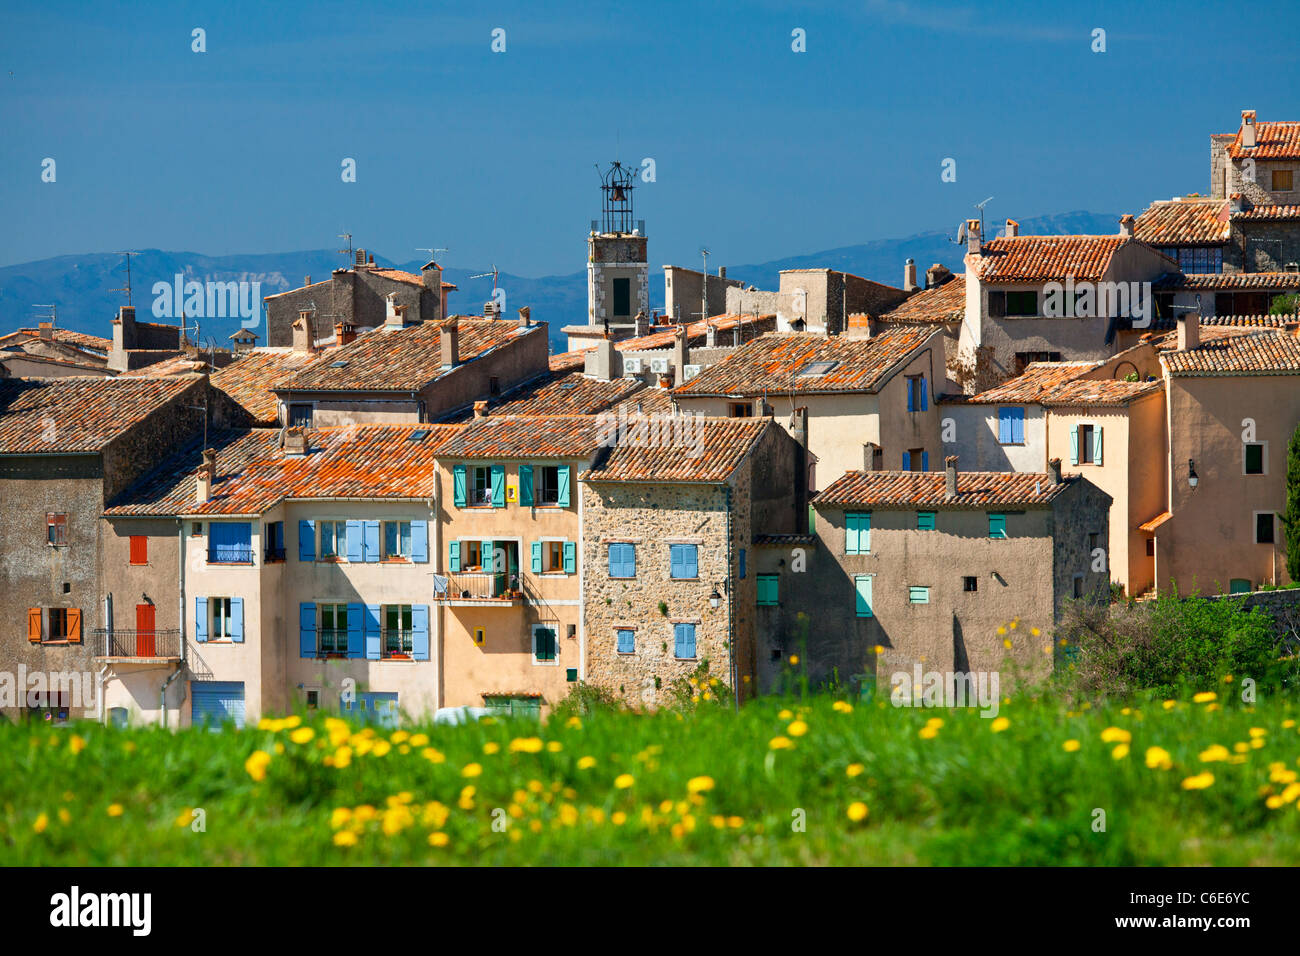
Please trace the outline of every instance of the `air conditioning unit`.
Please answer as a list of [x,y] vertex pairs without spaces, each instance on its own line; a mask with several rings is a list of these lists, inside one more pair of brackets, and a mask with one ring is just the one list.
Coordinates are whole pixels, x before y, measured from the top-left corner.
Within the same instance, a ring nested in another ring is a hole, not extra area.
[[624,358],[623,363],[623,372],[625,377],[630,377],[641,374],[642,369],[642,360],[639,358]]
[[650,372],[657,374],[667,374],[669,370],[669,360],[666,358],[654,358],[650,360]]
[[689,364],[684,366],[683,373],[683,377],[684,381],[688,381],[699,375],[702,370],[702,366],[697,364]]

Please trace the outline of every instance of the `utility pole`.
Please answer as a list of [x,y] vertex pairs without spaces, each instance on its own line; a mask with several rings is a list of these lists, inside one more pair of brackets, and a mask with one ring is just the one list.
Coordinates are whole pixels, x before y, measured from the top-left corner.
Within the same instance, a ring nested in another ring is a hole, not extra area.
[[128,307],[132,305],[131,290],[131,256],[139,254],[138,252],[128,251],[122,253],[126,258],[126,282],[124,287],[110,290],[108,291],[121,292],[126,294]]
[[702,256],[703,262],[702,295],[702,312],[703,318],[707,320],[708,316],[708,302],[707,287],[708,273],[707,260],[710,253],[707,247],[701,247],[700,252]]

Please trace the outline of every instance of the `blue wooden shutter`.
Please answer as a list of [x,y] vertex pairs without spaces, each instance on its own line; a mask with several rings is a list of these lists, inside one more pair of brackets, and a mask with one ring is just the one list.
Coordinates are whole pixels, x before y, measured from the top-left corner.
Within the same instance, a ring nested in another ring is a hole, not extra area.
[[999,408],[998,413],[999,428],[998,435],[998,440],[1000,444],[1011,444],[1013,440],[1012,437],[1012,428],[1011,413],[1012,409],[1008,408]]
[[1079,464],[1079,428],[1076,426],[1070,428],[1069,432],[1070,438],[1070,458],[1072,466]]
[[738,571],[740,580],[746,578],[746,549],[740,548],[738,551]]
[[902,459],[902,471],[911,471],[911,457],[910,452],[903,452]]
[[1005,514],[991,513],[988,515],[989,525],[989,534],[990,538],[1006,538],[1006,518]]
[[619,577],[623,576],[622,563],[622,549],[623,545],[619,543],[611,543],[607,546],[608,570],[609,577]]
[[428,563],[428,521],[411,521],[411,557],[413,562],[422,563]]
[[449,549],[449,559],[448,566],[450,572],[459,572],[461,567],[461,542],[458,540],[451,540],[448,545]]
[[352,659],[364,659],[366,647],[365,636],[365,620],[366,608],[364,604],[358,603],[349,603],[347,607],[347,631],[348,635],[347,648],[347,658]]
[[530,544],[531,557],[530,566],[533,573],[541,573],[542,569],[542,541],[535,541]]
[[300,658],[315,658],[317,646],[316,623],[316,604],[303,602],[300,605]]
[[617,651],[620,653],[635,653],[635,631],[630,629],[619,629],[617,632]]
[[298,525],[298,550],[299,560],[309,562],[315,560],[315,522],[311,520],[299,520]]
[[856,617],[872,617],[872,584],[871,577],[867,575],[856,575],[855,580],[856,610]]
[[1103,442],[1102,435],[1104,430],[1100,427],[1094,427],[1094,434],[1093,463],[1099,466],[1103,464]]
[[240,643],[244,642],[244,600],[240,597],[233,597],[231,601],[231,624],[230,637],[233,642]]
[[623,546],[623,564],[624,576],[629,577],[636,577],[636,544],[628,543]]
[[378,520],[364,522],[364,560],[369,563],[379,562],[381,557],[380,542],[380,524]]
[[518,497],[520,506],[532,506],[534,502],[533,491],[533,470],[531,464],[520,464],[518,468]]
[[505,465],[492,465],[490,490],[492,507],[496,508],[505,507]]
[[463,464],[457,464],[453,466],[453,491],[454,505],[459,508],[465,507],[467,502],[467,489],[466,466]]
[[922,376],[919,381],[920,393],[920,409],[923,413],[928,410],[928,385],[926,377]]
[[916,381],[910,377],[906,379],[907,399],[907,411],[912,412],[916,410],[916,402],[915,391]]
[[562,550],[563,556],[563,568],[565,573],[570,574],[574,573],[576,569],[576,543],[571,541],[564,541]]
[[928,451],[922,451],[922,466],[921,470],[924,472],[928,472]]
[[208,599],[204,597],[196,597],[195,608],[195,630],[196,642],[202,643],[208,640]]
[[568,507],[570,504],[570,466],[559,466],[557,469],[557,485],[558,491],[557,504],[562,507]]
[[429,607],[425,605],[412,605],[412,654],[414,661],[429,661]]
[[1015,444],[1025,444],[1025,408],[1013,408],[1012,425],[1012,442]]
[[670,576],[673,578],[679,578],[684,577],[684,565],[681,545],[673,544],[670,547]]
[[[345,551],[348,562],[359,563],[365,561],[365,538],[363,528],[363,522],[359,520],[348,520],[345,524],[346,547]],[[344,553],[344,549],[340,549],[336,543],[336,552]]]
[[679,658],[695,658],[695,625],[686,623],[680,623],[675,626],[675,656]]
[[381,605],[365,605],[365,627],[364,634],[365,638],[366,660],[381,660],[381,642],[382,638]]
[[694,545],[685,545],[685,559],[686,577],[690,578],[694,578],[698,577],[698,546]]

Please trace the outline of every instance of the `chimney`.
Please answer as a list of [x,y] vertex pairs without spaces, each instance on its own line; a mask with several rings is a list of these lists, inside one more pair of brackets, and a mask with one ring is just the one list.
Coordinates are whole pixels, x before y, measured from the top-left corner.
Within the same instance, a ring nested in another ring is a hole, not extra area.
[[1193,311],[1180,312],[1177,321],[1177,344],[1179,352],[1198,348],[1200,343],[1199,324],[1199,312]]
[[716,324],[709,320],[706,320],[706,348],[712,348],[716,347],[717,341],[717,329]]
[[439,336],[442,368],[453,368],[459,364],[459,333],[457,321],[453,318],[443,321],[439,327]]
[[306,455],[309,449],[309,442],[306,427],[289,427],[284,430],[283,451],[286,456],[301,456]]
[[685,367],[690,361],[687,331],[685,325],[677,326],[674,340],[673,357],[675,380],[676,386],[685,383]]
[[808,447],[808,409],[805,405],[794,409],[790,421],[790,432],[795,441],[806,451]]
[[397,292],[391,292],[385,295],[385,327],[389,329],[400,329],[404,327],[404,306],[397,305]]
[[215,481],[216,471],[216,450],[210,448],[204,450],[202,454],[202,462],[196,473],[196,503],[203,504],[210,500],[213,485]]
[[484,318],[491,319],[496,319],[500,317],[500,306],[493,300],[484,303],[483,314]]
[[346,320],[335,324],[335,338],[336,346],[341,346],[346,345],[355,340],[356,336],[355,326]]
[[726,266],[720,266],[718,273],[719,278],[726,279]]
[[315,351],[313,328],[313,313],[308,310],[300,310],[298,319],[292,324],[292,347],[294,351],[303,352],[311,352]]
[[953,278],[952,272],[940,263],[935,263],[926,270],[926,288],[931,289],[936,288]]
[[38,322],[38,332],[40,340],[49,341],[53,340],[54,322]]
[[364,249],[357,249],[355,252],[355,267],[363,267],[366,263],[366,253]]
[[311,285],[311,278],[310,273],[304,277],[304,286],[308,286]]
[[485,400],[479,400],[474,402],[473,407],[473,417],[476,419],[484,419],[488,417],[488,411],[489,403]]
[[595,348],[587,352],[584,361],[584,373],[594,378],[604,381],[609,381],[622,376],[622,353],[616,348],[614,339],[606,334],[598,340]]
[[1054,486],[1062,483],[1062,462],[1060,458],[1052,458],[1048,463],[1050,484]]
[[761,397],[754,400],[753,407],[754,417],[773,417],[773,408],[766,398]]
[[968,254],[980,255],[981,251],[982,240],[981,231],[982,227],[980,221],[976,219],[968,219],[966,222],[967,238],[967,248]]
[[1240,193],[1235,192],[1230,195],[1230,213],[1239,213],[1243,211],[1244,207],[1243,195]]
[[1256,110],[1243,110],[1241,115],[1242,117],[1241,134],[1241,146],[1244,148],[1253,148],[1257,145],[1256,128]]
[[374,267],[374,257],[372,252],[368,257],[368,264],[370,267]]
[[635,318],[635,323],[634,336],[641,337],[649,334],[650,325],[650,321],[644,310],[639,310]]
[[1124,237],[1129,238],[1134,238],[1135,222],[1134,215],[1126,213],[1119,219],[1120,230],[1119,234]]
[[955,498],[958,493],[958,473],[957,468],[958,460],[958,456],[949,456],[945,458],[945,496],[950,499]]
[[903,289],[908,292],[912,292],[918,288],[917,279],[917,272],[914,259],[908,258],[905,264]]
[[1013,219],[1007,218],[1005,226],[1005,237],[1011,238],[1018,237],[1019,223]]
[[863,472],[871,472],[875,470],[875,460],[876,453],[879,447],[876,443],[870,442],[863,443]]
[[525,306],[520,308],[518,311],[518,324],[521,329],[525,329],[531,327],[530,314],[530,307]]

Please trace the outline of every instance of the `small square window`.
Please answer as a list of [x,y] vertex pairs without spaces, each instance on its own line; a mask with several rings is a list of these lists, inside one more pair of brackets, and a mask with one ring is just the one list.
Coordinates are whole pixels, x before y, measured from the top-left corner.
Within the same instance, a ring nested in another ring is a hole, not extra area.
[[978,588],[978,580],[977,576],[963,576],[963,591],[969,593],[977,592]]
[[542,541],[542,572],[548,572],[563,571],[563,541]]
[[1090,553],[1096,550],[1099,545],[1099,533],[1095,532],[1088,533],[1088,548]]
[[546,465],[535,469],[535,500],[537,505],[556,505],[559,501],[559,466]]
[[745,417],[753,417],[753,408],[749,403],[741,402],[733,402],[728,404],[728,417],[738,418]]
[[1146,539],[1146,556],[1154,556],[1156,548],[1156,541],[1153,537]]
[[319,708],[319,691],[313,690],[308,690],[306,693],[306,705],[309,710],[315,710]]
[[631,654],[635,653],[635,631],[631,629],[618,629],[616,632],[617,646],[617,652],[621,654]]
[[486,635],[485,627],[479,626],[473,627],[472,640],[475,646],[481,647],[485,645]]
[[1288,192],[1293,190],[1293,171],[1288,169],[1286,170],[1277,169],[1272,171],[1272,191]]
[[67,513],[47,513],[47,535],[48,543],[52,546],[65,546],[67,542]]
[[473,480],[471,505],[490,505],[492,501],[491,470],[490,466],[474,466],[473,471]]
[[1095,458],[1095,451],[1094,436],[1095,426],[1090,424],[1079,425],[1078,432],[1079,451],[1078,456],[1080,463],[1093,463]]
[[911,586],[909,589],[909,604],[929,604],[930,590],[928,586]]
[[989,537],[1003,539],[1007,538],[1006,519],[1006,515],[999,513],[988,513]]
[[762,606],[777,606],[779,602],[779,574],[758,574],[757,579],[757,605]]
[[1265,443],[1245,443],[1243,450],[1243,473],[1247,475],[1265,475]]

